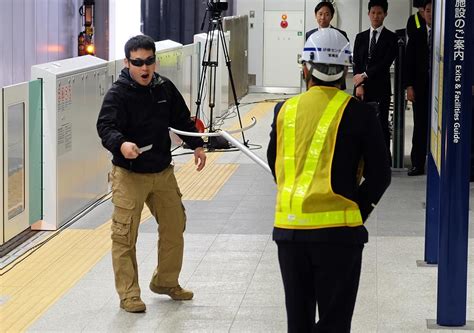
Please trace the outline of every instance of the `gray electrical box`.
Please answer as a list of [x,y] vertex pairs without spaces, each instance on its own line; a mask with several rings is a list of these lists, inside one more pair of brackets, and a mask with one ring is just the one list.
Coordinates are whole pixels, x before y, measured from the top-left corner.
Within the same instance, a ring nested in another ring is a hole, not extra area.
[[32,66],[32,78],[41,78],[43,82],[43,220],[32,226],[35,230],[55,230],[107,193],[108,187],[107,177],[110,164],[106,151],[102,146],[96,131],[96,122],[103,98],[111,83],[107,67],[107,61],[91,56],[85,56]]

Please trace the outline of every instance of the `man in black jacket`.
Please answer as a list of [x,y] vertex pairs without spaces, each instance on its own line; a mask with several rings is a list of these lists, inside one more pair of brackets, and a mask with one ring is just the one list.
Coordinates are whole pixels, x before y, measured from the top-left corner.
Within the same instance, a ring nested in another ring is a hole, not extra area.
[[386,15],[387,17],[388,4],[386,0],[371,0],[368,4],[368,14],[371,24],[371,28],[356,35],[354,46],[354,57],[353,78],[356,96],[365,102],[374,102],[378,104],[379,113],[379,117],[384,135],[384,140],[389,151],[390,149],[389,111],[391,92],[390,67],[394,60],[397,54],[397,35],[383,26]]
[[[142,312],[147,309],[140,297],[136,255],[136,243],[143,206],[145,202],[158,223],[158,263],[150,283],[150,289],[155,293],[168,295],[175,300],[192,300],[193,293],[180,287],[178,279],[182,264],[184,243],[183,234],[185,227],[185,212],[181,200],[181,195],[174,174],[170,149],[171,143],[167,127],[172,127],[185,131],[197,132],[190,118],[190,113],[180,93],[170,80],[155,73],[156,64],[154,40],[150,37],[141,35],[131,38],[125,45],[125,66],[119,78],[105,96],[97,123],[97,129],[103,145],[113,155],[111,172],[114,210],[112,218],[112,260],[114,271],[116,289],[120,298],[120,307],[129,312]],[[202,139],[194,137],[181,138],[194,150],[195,163],[199,172],[205,166],[206,156],[204,152]]]
[[[314,33],[305,44],[302,58],[304,75],[308,91],[276,105],[267,154],[268,162],[276,181],[278,190],[273,237],[278,247],[278,256],[284,287],[289,332],[328,332],[349,333],[359,284],[363,248],[368,239],[368,232],[363,224],[390,183],[391,173],[380,124],[374,110],[339,89],[345,78],[350,61],[350,45],[342,34],[333,29],[323,29]],[[316,303],[319,321],[315,323]],[[360,181],[362,164],[364,180]]]
[[407,92],[407,99],[413,103],[413,112],[414,126],[413,131],[411,157],[412,167],[408,172],[408,176],[415,176],[424,174],[425,164],[427,152],[429,120],[429,105],[430,68],[431,54],[430,49],[431,21],[431,0],[425,0],[424,8],[424,15],[426,24],[425,28],[416,30],[408,41],[406,52],[406,64],[405,81]]

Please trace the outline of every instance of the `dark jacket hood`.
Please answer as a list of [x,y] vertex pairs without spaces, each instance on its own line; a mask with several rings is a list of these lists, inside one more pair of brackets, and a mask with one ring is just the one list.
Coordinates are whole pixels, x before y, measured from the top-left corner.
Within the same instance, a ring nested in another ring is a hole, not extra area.
[[154,72],[153,77],[149,85],[150,86],[142,86],[135,81],[134,81],[129,72],[129,69],[125,67],[126,68],[123,68],[116,82],[118,84],[137,89],[146,89],[153,88],[162,82],[163,82],[163,80],[159,74],[155,73]]

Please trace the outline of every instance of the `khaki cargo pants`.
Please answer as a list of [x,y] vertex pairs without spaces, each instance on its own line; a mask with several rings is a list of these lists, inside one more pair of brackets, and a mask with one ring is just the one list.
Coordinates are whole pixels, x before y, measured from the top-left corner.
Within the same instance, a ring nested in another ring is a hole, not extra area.
[[143,174],[131,172],[113,165],[112,172],[112,183],[114,211],[112,218],[112,258],[116,289],[121,299],[128,298],[141,295],[138,280],[138,271],[136,255],[136,245],[139,224],[144,203],[146,203],[158,223],[158,264],[152,278],[152,283],[157,286],[172,287],[178,285],[178,278],[182,265],[184,243],[183,234],[185,227],[185,213],[181,199],[181,195],[174,174],[174,167],[170,166],[161,172]]

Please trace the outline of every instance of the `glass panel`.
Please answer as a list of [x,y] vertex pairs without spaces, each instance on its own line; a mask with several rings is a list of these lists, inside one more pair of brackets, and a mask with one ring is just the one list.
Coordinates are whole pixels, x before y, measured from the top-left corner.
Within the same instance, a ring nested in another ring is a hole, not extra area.
[[19,103],[8,107],[7,117],[8,129],[8,202],[8,219],[10,220],[21,213],[25,210],[25,183],[24,162],[25,158],[24,123],[25,103]]
[[29,189],[29,225],[33,224],[42,218],[42,192],[41,188],[42,182],[42,103],[42,80],[36,80],[29,83],[29,137]]

